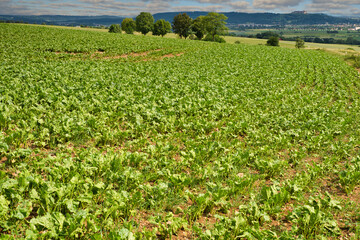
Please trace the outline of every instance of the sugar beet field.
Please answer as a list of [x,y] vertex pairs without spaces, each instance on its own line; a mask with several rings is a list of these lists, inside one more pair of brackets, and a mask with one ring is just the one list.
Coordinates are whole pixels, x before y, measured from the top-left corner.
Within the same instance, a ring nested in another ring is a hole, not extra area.
[[0,23],[0,239],[254,239],[360,239],[360,78],[358,72],[338,58],[320,51],[287,49],[283,48],[224,44],[146,36],[141,36]]

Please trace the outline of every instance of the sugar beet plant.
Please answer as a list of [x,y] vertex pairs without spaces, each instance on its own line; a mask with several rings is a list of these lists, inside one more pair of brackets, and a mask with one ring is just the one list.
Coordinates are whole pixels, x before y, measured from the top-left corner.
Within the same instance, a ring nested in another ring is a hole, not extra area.
[[262,46],[233,45],[151,37],[25,25],[0,24],[0,234],[3,239],[169,239],[177,237],[196,239],[313,239],[318,236],[335,238],[344,237],[356,239],[359,231],[357,209],[359,158],[360,83],[358,73],[339,59],[322,52],[308,50],[300,51]]

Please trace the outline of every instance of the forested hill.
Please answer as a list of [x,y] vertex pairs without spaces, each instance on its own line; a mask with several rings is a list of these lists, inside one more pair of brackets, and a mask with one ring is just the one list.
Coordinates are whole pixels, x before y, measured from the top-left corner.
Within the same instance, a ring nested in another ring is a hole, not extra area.
[[11,22],[22,22],[34,24],[47,24],[51,25],[74,26],[81,25],[94,26],[102,25],[107,26],[116,23],[121,23],[124,18],[116,16],[78,16],[56,15],[0,15],[0,21]]
[[[341,17],[337,17],[331,16],[324,14],[303,14],[291,13],[287,14],[271,13],[252,13],[230,12],[223,12],[228,18],[227,23],[231,25],[238,24],[245,24],[249,23],[254,24],[284,25],[287,24],[300,25],[329,24],[341,24],[345,23],[356,24],[360,23],[360,19]],[[164,19],[171,22],[174,16],[181,12],[167,12],[163,13],[154,14],[154,19]],[[208,12],[186,12],[191,18],[195,18],[201,15],[206,15]]]
[[[331,16],[324,14],[296,14],[260,13],[223,12],[228,18],[227,22],[229,25],[246,24],[258,24],[281,25],[289,24],[298,25],[331,24],[360,24],[360,18],[356,19],[355,18],[337,17]],[[79,25],[85,25],[92,26],[103,25],[108,26],[114,23],[121,23],[124,18],[117,16],[74,16],[52,15],[27,16],[15,15],[0,15],[0,21],[33,23],[38,24],[46,23],[47,24],[72,26]],[[155,20],[162,19],[172,22],[174,16],[181,12],[166,12],[164,13],[160,13],[154,14]],[[193,19],[201,15],[205,15],[209,12],[202,12],[185,12]]]

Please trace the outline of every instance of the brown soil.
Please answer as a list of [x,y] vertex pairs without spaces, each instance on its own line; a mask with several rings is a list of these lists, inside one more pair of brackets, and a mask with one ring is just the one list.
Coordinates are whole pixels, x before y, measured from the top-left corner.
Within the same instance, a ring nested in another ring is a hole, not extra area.
[[146,230],[150,231],[157,226],[153,224],[148,221],[148,220],[152,215],[152,214],[145,211],[138,211],[136,215],[133,220],[134,220],[139,223],[138,229],[141,230],[145,229]]
[[165,58],[173,58],[174,57],[183,55],[185,53],[180,53],[176,54],[175,55],[173,54],[168,54],[161,57],[160,56],[160,60],[164,59]]
[[341,199],[347,201],[351,201],[355,203],[360,204],[360,186],[356,187],[355,187],[353,191],[347,195],[343,192],[338,194],[337,196]]
[[321,163],[321,157],[315,156],[311,156],[309,157],[308,157],[304,159],[305,163],[307,163],[312,166],[316,165],[320,163]]
[[62,52],[59,51],[55,52],[56,55],[61,54],[78,55],[84,54],[86,53],[80,53],[82,52],[77,53],[73,52]]
[[7,157],[5,156],[0,159],[0,164],[1,164],[7,161]]
[[177,235],[173,235],[172,238],[172,239],[179,240],[186,240],[195,239],[193,235],[192,234],[192,233],[185,231],[181,230],[177,232]]
[[116,56],[114,57],[121,58],[136,57],[142,56],[146,56],[151,52],[149,51],[145,52],[143,52],[137,53],[135,52],[127,54],[124,54],[120,56]]
[[[112,56],[101,56],[106,52],[102,51],[97,51],[90,55],[90,58],[101,59],[127,59],[130,57],[145,57],[149,55],[150,53],[154,52],[158,52],[162,50],[163,49],[154,49],[156,50],[152,50],[143,52],[134,52],[120,55]],[[165,58],[169,58],[178,57],[184,54],[183,52],[179,53],[172,53],[164,55],[159,57],[149,58],[145,58],[139,61],[153,61],[162,60]],[[79,55],[88,55],[88,53],[84,53],[78,52],[80,53],[70,52],[62,52],[58,51],[54,53],[57,55],[62,54],[66,54],[74,56]]]

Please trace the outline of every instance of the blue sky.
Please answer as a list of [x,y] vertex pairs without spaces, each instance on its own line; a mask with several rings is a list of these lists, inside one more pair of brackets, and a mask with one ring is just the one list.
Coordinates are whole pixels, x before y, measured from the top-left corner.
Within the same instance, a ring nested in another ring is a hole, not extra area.
[[215,11],[262,12],[274,12],[285,13],[297,10],[305,10],[311,13],[325,13],[335,15],[360,16],[360,0],[265,0],[198,0],[194,1],[166,0],[135,0],[131,1],[121,0],[75,0],[71,1],[67,0],[0,0],[0,14],[13,14],[36,15],[46,14],[69,15],[105,15],[128,16],[136,16],[139,12],[144,11],[153,13],[175,11]]

